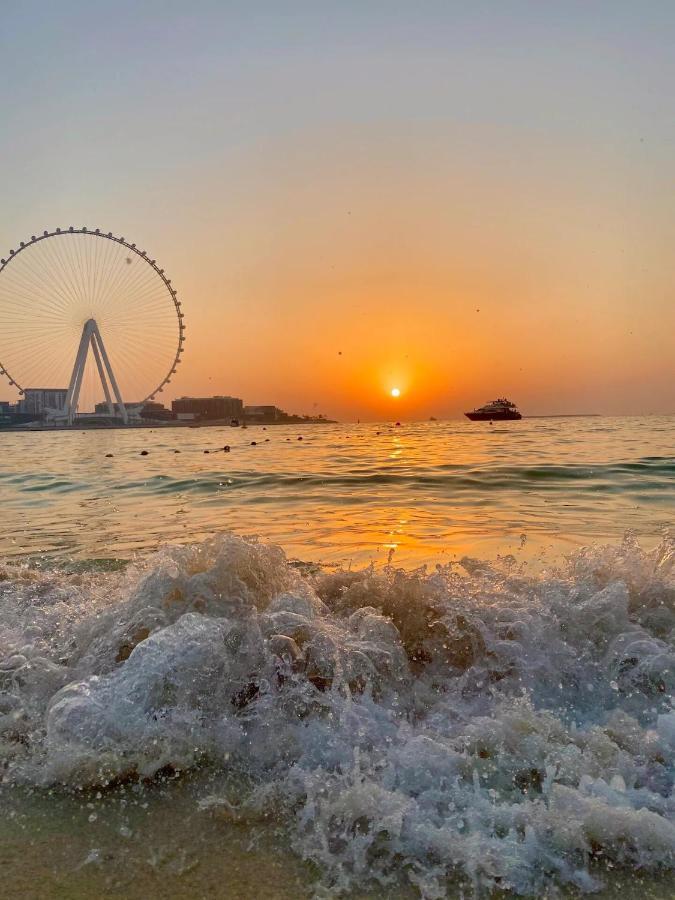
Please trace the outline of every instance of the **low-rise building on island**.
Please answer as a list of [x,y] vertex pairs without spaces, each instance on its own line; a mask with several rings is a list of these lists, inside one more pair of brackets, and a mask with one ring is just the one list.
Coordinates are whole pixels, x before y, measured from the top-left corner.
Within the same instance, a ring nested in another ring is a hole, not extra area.
[[218,395],[210,397],[182,397],[172,401],[172,411],[178,420],[226,420],[235,418],[239,419],[243,417],[244,405],[241,399],[229,396]]
[[[136,419],[158,421],[172,421],[176,418],[173,412],[165,407],[163,404],[155,401],[147,401],[143,402],[125,402],[125,409],[132,419]],[[107,402],[103,402],[95,404],[95,414],[98,416],[109,416],[109,410]],[[115,414],[120,416],[120,411],[119,404],[115,403],[113,405]]]
[[244,407],[244,414],[246,421],[252,423],[257,422],[267,424],[282,421],[287,415],[285,412],[275,406],[269,405],[248,405]]
[[17,412],[26,415],[33,415],[37,417],[41,416],[49,410],[61,410],[65,406],[67,394],[67,388],[27,388],[18,404]]

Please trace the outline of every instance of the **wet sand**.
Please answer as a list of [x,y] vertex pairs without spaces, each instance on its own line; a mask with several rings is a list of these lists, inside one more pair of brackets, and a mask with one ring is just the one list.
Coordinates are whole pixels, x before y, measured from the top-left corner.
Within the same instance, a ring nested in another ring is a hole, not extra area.
[[[19,789],[0,791],[3,815],[0,821],[0,896],[36,900],[85,900],[96,897],[181,900],[201,898],[240,898],[286,900],[330,896],[319,888],[318,872],[312,865],[304,863],[291,850],[289,831],[279,821],[233,822],[199,808],[197,800],[212,791],[234,790],[220,775],[199,775],[183,779],[171,778],[158,785],[126,785],[105,792],[68,793]],[[638,872],[607,871],[600,863],[593,869],[606,885],[601,891],[592,895],[600,900],[670,900],[675,894],[671,877],[644,877]],[[410,886],[399,884],[384,888],[365,884],[363,890],[346,895],[352,900],[412,899],[420,896]],[[471,885],[464,880],[448,884],[448,899],[475,897]],[[544,897],[573,898],[587,896],[573,890],[552,888]],[[490,896],[503,898],[516,897],[511,892],[499,892]]]

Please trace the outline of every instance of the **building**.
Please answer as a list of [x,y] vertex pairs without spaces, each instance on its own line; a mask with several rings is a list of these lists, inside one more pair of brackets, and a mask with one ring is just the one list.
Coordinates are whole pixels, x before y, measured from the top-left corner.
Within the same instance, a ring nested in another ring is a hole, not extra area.
[[178,419],[221,420],[229,420],[233,418],[242,418],[244,410],[243,402],[241,399],[228,396],[215,396],[202,398],[188,397],[182,397],[172,402],[172,411]]
[[172,410],[167,409],[163,404],[153,401],[149,401],[142,405],[139,416],[143,419],[155,421],[166,421],[175,419],[176,417]]
[[[95,404],[94,412],[98,415],[110,415],[107,402],[103,401]],[[128,402],[124,401],[124,406],[128,414],[140,411],[141,404],[137,402]],[[115,415],[120,415],[119,405],[117,402],[113,402],[113,407]]]
[[[147,401],[144,403],[125,401],[124,405],[128,415],[132,418],[140,417],[141,419],[162,420],[171,420],[175,418],[174,414],[162,404],[154,401]],[[95,413],[98,415],[109,415],[109,411],[107,402],[100,402],[95,405]],[[113,405],[115,415],[120,415],[118,402],[114,402]]]
[[27,388],[18,404],[18,413],[39,416],[44,415],[47,410],[54,411],[64,410],[68,389]]
[[272,423],[281,421],[287,418],[287,414],[280,409],[272,405],[255,405],[251,406],[245,406],[243,411],[245,419],[250,422],[259,423]]

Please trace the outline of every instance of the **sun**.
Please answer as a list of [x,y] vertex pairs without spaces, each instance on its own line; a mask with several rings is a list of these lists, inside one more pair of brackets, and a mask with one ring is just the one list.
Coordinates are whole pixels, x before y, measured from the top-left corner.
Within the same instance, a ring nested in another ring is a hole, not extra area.
[[394,398],[398,398],[399,397],[401,392],[399,388],[397,387],[393,387],[390,392],[392,397]]

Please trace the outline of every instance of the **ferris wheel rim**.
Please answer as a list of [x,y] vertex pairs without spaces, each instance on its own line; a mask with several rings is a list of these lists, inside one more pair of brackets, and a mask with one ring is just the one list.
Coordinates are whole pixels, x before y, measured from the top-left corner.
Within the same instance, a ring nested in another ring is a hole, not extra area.
[[[71,226],[65,229],[57,228],[52,231],[45,230],[39,235],[32,235],[29,241],[21,241],[17,249],[10,249],[8,256],[0,259],[0,274],[27,248],[50,238],[78,234],[101,238],[123,246],[135,254],[153,269],[163,282],[173,303],[178,323],[178,345],[172,362],[167,373],[157,387],[141,400],[139,405],[155,399],[156,395],[171,381],[171,377],[176,373],[184,349],[185,335],[184,316],[181,303],[170,279],[166,277],[164,269],[160,269],[155,259],[151,259],[147,251],[139,249],[136,243],[130,243],[123,237],[117,236],[111,232],[105,232],[99,228],[89,229],[85,226],[78,228]],[[11,375],[0,358],[0,376],[5,376],[12,387],[16,387],[22,397],[26,389]]]

